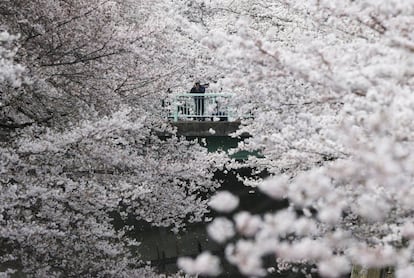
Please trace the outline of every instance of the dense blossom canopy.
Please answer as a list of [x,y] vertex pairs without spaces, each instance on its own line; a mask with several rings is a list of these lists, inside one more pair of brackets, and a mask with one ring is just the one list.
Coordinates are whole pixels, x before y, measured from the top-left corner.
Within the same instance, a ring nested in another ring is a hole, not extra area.
[[210,235],[221,243],[236,231],[245,238],[227,244],[227,259],[238,266],[240,271],[246,275],[259,276],[266,273],[261,263],[262,256],[273,255],[281,270],[288,264],[306,262],[316,265],[321,276],[336,277],[350,272],[351,266],[376,267],[396,266],[397,277],[413,276],[412,211],[413,178],[412,167],[413,106],[414,56],[414,39],[411,30],[414,22],[413,5],[410,1],[265,1],[198,1],[195,10],[202,11],[204,21],[198,23],[199,33],[207,34],[199,41],[210,50],[224,78],[219,81],[225,87],[233,86],[239,94],[237,101],[242,111],[253,113],[255,119],[244,121],[244,126],[239,132],[249,132],[253,137],[239,145],[239,149],[260,150],[264,158],[250,158],[251,166],[266,169],[272,176],[263,182],[246,179],[246,185],[254,186],[276,199],[288,199],[290,206],[283,210],[263,215],[251,215],[247,212],[234,217],[233,226],[220,217],[215,223]]
[[181,37],[170,30],[177,25],[171,26],[165,1],[60,1],[0,1],[0,126],[6,135],[0,147],[0,269],[7,275],[17,271],[32,277],[72,276],[77,277],[139,277],[156,275],[136,253],[138,243],[130,237],[132,227],[127,225],[117,230],[112,222],[134,218],[150,225],[168,227],[176,233],[188,223],[204,221],[204,213],[209,211],[206,197],[220,185],[212,180],[214,170],[222,167],[226,160],[221,154],[210,154],[195,142],[176,137],[175,132],[165,121],[161,100],[173,80],[181,81],[179,71],[188,61],[179,46],[171,44],[172,36]]
[[[6,274],[18,270],[33,276],[109,276],[138,277],[152,273],[133,253],[135,242],[126,236],[128,229],[114,230],[110,215],[115,212],[122,218],[131,215],[158,226],[170,226],[176,231],[187,221],[202,221],[209,203],[200,197],[200,192],[212,193],[219,185],[211,180],[214,170],[224,167],[226,160],[219,154],[209,154],[197,144],[174,136],[174,130],[166,124],[160,102],[167,91],[184,92],[196,78],[211,82],[210,90],[232,91],[236,96],[232,103],[242,115],[251,114],[252,118],[243,120],[239,133],[247,132],[252,136],[239,144],[239,149],[259,151],[262,156],[249,158],[245,165],[271,173],[266,180],[244,179],[245,185],[257,188],[275,199],[289,201],[287,209],[258,215],[239,210],[234,216],[216,218],[207,228],[211,238],[226,246],[225,258],[247,276],[263,276],[267,273],[262,263],[263,256],[273,256],[278,271],[299,263],[311,264],[323,277],[337,277],[350,272],[351,266],[376,267],[395,266],[397,278],[414,276],[413,172],[414,102],[414,6],[412,1],[334,0],[292,1],[288,0],[192,1],[145,0],[39,1],[0,1],[0,126],[11,135],[0,147],[0,262],[8,267]],[[177,263],[190,274],[219,275],[220,261],[207,251],[194,259],[184,258]],[[228,213],[239,205],[238,199],[227,192],[220,192],[210,202],[212,208]],[[168,132],[172,137],[161,140],[159,134]],[[241,167],[234,162],[227,167]]]

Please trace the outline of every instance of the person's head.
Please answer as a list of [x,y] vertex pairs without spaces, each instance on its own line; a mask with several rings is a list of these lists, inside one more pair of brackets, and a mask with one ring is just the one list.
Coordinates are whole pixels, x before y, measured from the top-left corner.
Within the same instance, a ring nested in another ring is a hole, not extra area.
[[197,89],[200,85],[200,81],[196,81],[195,83],[195,87],[197,87]]

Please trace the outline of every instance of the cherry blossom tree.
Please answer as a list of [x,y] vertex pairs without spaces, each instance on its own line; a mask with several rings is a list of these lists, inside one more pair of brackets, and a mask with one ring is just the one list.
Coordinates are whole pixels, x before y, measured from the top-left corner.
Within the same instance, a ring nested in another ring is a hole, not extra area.
[[17,94],[13,88],[3,93],[10,96],[4,103],[5,109],[10,112],[6,115],[11,126],[39,123],[61,125],[70,121],[76,122],[86,116],[107,115],[118,110],[118,106],[128,103],[135,106],[150,106],[156,116],[158,107],[168,88],[174,88],[183,82],[182,76],[187,76],[186,72],[191,69],[190,61],[194,62],[193,58],[187,56],[190,40],[177,32],[177,24],[170,15],[176,6],[169,7],[169,1],[111,1],[105,0],[87,1],[53,1],[46,0],[28,3],[24,1],[4,1],[0,3],[1,18],[0,25],[11,34],[19,34],[21,47],[17,51],[15,59],[27,69],[27,75],[31,80],[30,84],[26,83]]
[[[212,223],[211,236],[223,242],[237,232],[243,238],[227,244],[226,258],[248,276],[259,276],[267,274],[261,262],[263,256],[274,255],[279,267],[304,262],[314,264],[323,277],[338,277],[350,272],[351,266],[357,264],[367,268],[395,266],[397,277],[413,276],[412,219],[411,195],[412,191],[412,124],[413,56],[413,37],[410,29],[414,20],[412,3],[404,1],[265,1],[210,1],[202,3],[211,16],[198,26],[208,34],[199,41],[214,53],[216,64],[226,74],[221,83],[225,86],[236,86],[239,94],[238,103],[243,111],[254,113],[254,120],[246,120],[240,132],[248,131],[253,137],[240,145],[241,149],[260,150],[264,159],[251,158],[251,166],[266,168],[272,176],[263,183],[246,181],[247,185],[256,186],[275,199],[289,199],[290,206],[283,210],[263,215],[251,215],[247,212],[238,212],[231,220],[218,219]],[[187,261],[181,267],[197,272]]]
[[162,141],[145,126],[145,119],[129,118],[130,110],[125,110],[96,122],[85,122],[80,126],[64,132],[49,130],[39,132],[38,127],[27,131],[13,146],[2,149],[2,191],[0,195],[2,202],[1,234],[2,242],[2,262],[15,263],[25,273],[38,276],[59,274],[102,276],[118,273],[128,276],[135,276],[144,271],[137,255],[132,253],[130,244],[137,244],[124,235],[130,229],[127,225],[120,231],[116,231],[111,224],[113,220],[110,215],[117,212],[124,219],[130,215],[158,226],[171,226],[177,231],[184,223],[202,220],[208,206],[199,193],[213,191],[212,170],[216,163],[222,160],[219,155],[207,155],[205,149],[193,142],[173,138]]
[[[279,269],[298,263],[310,263],[324,277],[338,277],[349,272],[352,264],[370,267],[395,266],[398,278],[413,275],[412,173],[413,41],[413,5],[408,1],[291,1],[287,0],[227,1],[107,1],[17,1],[0,1],[0,78],[2,126],[14,131],[12,140],[1,146],[1,261],[11,272],[18,269],[31,276],[111,276],[141,276],[152,270],[144,268],[133,253],[135,243],[125,236],[126,230],[114,230],[109,213],[117,212],[122,218],[129,214],[156,225],[180,228],[185,221],[200,221],[207,210],[207,201],[200,199],[200,191],[213,192],[218,185],[211,180],[213,170],[224,166],[221,155],[209,155],[196,144],[175,137],[159,140],[157,133],[175,133],[164,122],[159,105],[168,87],[181,92],[193,78],[214,81],[213,88],[235,92],[234,104],[242,115],[251,114],[252,118],[243,120],[240,132],[248,132],[253,136],[239,145],[239,150],[259,150],[263,157],[248,159],[247,165],[271,173],[267,181],[245,180],[246,185],[257,187],[275,199],[288,199],[290,206],[284,210],[258,215],[238,211],[231,220],[220,216],[207,228],[212,238],[226,245],[226,258],[248,277],[266,275],[261,258],[272,254]],[[194,259],[182,259],[178,265],[188,272],[215,275],[219,274],[219,262],[209,252]],[[227,193],[220,193],[209,204],[216,209],[227,213],[237,206],[238,200]]]
[[[69,276],[96,277],[120,276],[125,277],[157,276],[135,252],[138,243],[128,237],[131,227],[127,226],[117,230],[113,224],[114,213],[123,219],[131,216],[157,226],[169,227],[174,231],[181,229],[186,223],[202,221],[208,209],[206,197],[220,185],[212,180],[213,172],[224,165],[226,159],[220,154],[210,154],[196,143],[175,136],[175,130],[165,122],[160,99],[166,90],[183,81],[179,77],[189,58],[183,55],[188,46],[186,40],[176,40],[181,36],[179,32],[171,32],[177,25],[170,25],[168,1],[60,1],[0,1],[0,25],[2,29],[0,51],[1,109],[2,127],[11,131],[11,139],[1,145],[0,260],[1,269],[6,276],[17,271],[24,275],[39,277]],[[173,38],[181,44],[172,45]]]

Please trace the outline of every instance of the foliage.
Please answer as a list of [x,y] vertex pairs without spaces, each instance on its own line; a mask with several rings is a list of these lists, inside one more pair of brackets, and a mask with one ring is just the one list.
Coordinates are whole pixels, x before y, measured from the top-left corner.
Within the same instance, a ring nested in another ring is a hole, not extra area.
[[20,274],[35,277],[71,276],[76,277],[129,277],[156,276],[153,270],[140,260],[135,250],[138,244],[126,236],[131,227],[115,230],[110,215],[116,213],[124,219],[131,216],[147,221],[151,225],[170,227],[174,231],[181,229],[189,222],[200,222],[208,210],[206,197],[218,187],[218,183],[212,181],[213,171],[226,161],[220,154],[209,154],[195,142],[190,142],[176,136],[173,128],[166,124],[159,100],[175,78],[188,59],[171,42],[170,28],[166,1],[69,1],[18,1],[0,1],[0,26],[5,30],[0,33],[1,124],[11,135],[11,139],[1,144],[0,153],[0,248],[0,263],[6,275],[16,271]]
[[[264,182],[246,180],[246,184],[257,187],[276,199],[289,199],[290,205],[286,210],[242,218],[247,227],[255,227],[248,237],[227,244],[227,259],[238,267],[245,275],[258,276],[267,274],[261,263],[262,256],[273,255],[281,268],[287,263],[307,262],[317,265],[320,274],[327,277],[338,277],[349,272],[352,264],[374,267],[396,266],[398,278],[412,275],[412,206],[410,202],[412,194],[412,138],[413,44],[414,39],[410,29],[414,21],[412,3],[404,1],[248,1],[198,1],[198,8],[206,16],[198,26],[206,35],[199,42],[211,50],[216,63],[225,76],[220,82],[223,87],[235,86],[239,95],[238,104],[241,110],[254,112],[254,120],[246,120],[240,132],[249,132],[252,136],[247,142],[240,144],[240,149],[261,150],[264,159],[251,158],[251,166],[267,169],[273,176]],[[212,238],[225,238],[234,228],[220,218],[224,231],[222,237],[212,232]],[[238,215],[233,220],[240,235],[245,234]]]
[[[206,164],[214,164],[214,158],[202,153],[207,152],[193,142],[173,138],[162,141],[145,126],[145,119],[136,118],[131,120],[128,109],[96,122],[86,122],[65,132],[57,132],[48,129],[41,132],[34,127],[24,133],[14,146],[2,149],[2,190],[0,194],[2,218],[1,235],[3,248],[2,261],[15,261],[22,266],[24,272],[38,276],[42,273],[82,276],[103,276],[109,273],[129,273],[131,265],[140,266],[126,246],[130,241],[124,234],[128,227],[116,232],[111,224],[110,213],[117,212],[125,217],[129,214],[159,226],[173,226],[176,231],[187,221],[201,221],[206,210],[206,202],[198,193],[214,190],[211,183],[212,173]],[[205,165],[194,170],[192,165]]]
[[[196,144],[175,137],[159,140],[157,132],[174,132],[163,123],[162,111],[157,108],[167,89],[183,90],[194,77],[212,82],[211,90],[223,89],[238,93],[234,103],[242,114],[253,113],[254,119],[245,119],[239,132],[248,132],[253,136],[240,145],[239,149],[260,150],[264,158],[251,158],[247,163],[259,171],[265,169],[272,175],[267,181],[245,180],[245,185],[256,186],[275,199],[289,199],[288,209],[261,215],[239,212],[232,219],[218,218],[208,228],[211,236],[221,242],[228,240],[237,232],[242,238],[228,243],[225,256],[246,275],[259,276],[267,274],[262,265],[262,256],[273,255],[279,268],[300,262],[313,263],[324,277],[336,277],[349,272],[352,264],[374,267],[396,266],[398,277],[412,276],[413,238],[412,210],[413,114],[413,5],[408,1],[292,1],[288,0],[222,1],[106,1],[6,1],[0,1],[0,50],[1,112],[2,126],[14,131],[14,139],[1,148],[1,227],[2,261],[17,263],[24,272],[33,275],[106,276],[116,271],[120,276],[138,275],[140,264],[133,255],[123,232],[112,229],[108,213],[133,214],[156,225],[180,227],[185,220],[200,221],[207,209],[205,200],[200,199],[200,192],[213,192],[218,185],[210,181],[213,169],[223,167],[224,161],[220,155],[209,155]],[[218,274],[218,262],[211,254],[203,253],[196,260],[184,259],[179,265],[191,273]],[[239,204],[233,196],[219,194],[215,200],[230,200],[225,205],[212,201],[212,206],[227,211]],[[205,268],[210,261],[215,268]]]

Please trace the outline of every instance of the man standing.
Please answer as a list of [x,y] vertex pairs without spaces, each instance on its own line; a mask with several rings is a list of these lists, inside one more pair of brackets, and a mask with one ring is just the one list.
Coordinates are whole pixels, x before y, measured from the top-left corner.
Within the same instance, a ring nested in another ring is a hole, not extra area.
[[[196,95],[198,96],[194,96],[195,106],[195,112],[198,120],[204,121],[204,96]],[[204,94],[205,92],[205,87],[200,84],[200,81],[196,81],[190,92],[190,93],[199,94]]]

